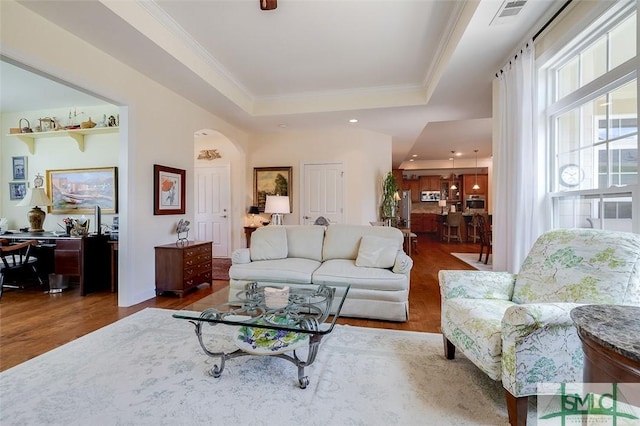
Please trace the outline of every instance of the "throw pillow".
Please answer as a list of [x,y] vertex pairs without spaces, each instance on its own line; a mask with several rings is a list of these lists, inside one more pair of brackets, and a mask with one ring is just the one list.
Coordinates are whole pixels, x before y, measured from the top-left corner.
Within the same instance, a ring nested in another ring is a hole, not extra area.
[[357,258],[355,262],[356,266],[382,268],[390,268],[394,266],[396,256],[398,249],[397,241],[393,239],[369,235],[365,235],[361,239]]
[[252,261],[282,259],[287,258],[288,253],[287,238],[285,226],[268,226],[259,228],[252,233],[251,238],[250,252]]

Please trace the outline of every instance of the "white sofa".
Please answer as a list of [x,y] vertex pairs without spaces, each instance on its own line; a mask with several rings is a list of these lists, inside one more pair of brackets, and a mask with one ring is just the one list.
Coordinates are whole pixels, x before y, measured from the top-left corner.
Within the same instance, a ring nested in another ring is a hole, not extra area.
[[[351,286],[341,312],[341,316],[357,317],[405,322],[408,318],[408,298],[412,260],[402,250],[403,236],[400,230],[390,227],[376,227],[365,225],[352,225],[334,224],[327,227],[316,225],[268,226],[252,232],[250,248],[236,249],[232,255],[232,265],[229,271],[230,281],[230,300],[236,299],[236,295],[244,290],[246,284],[252,281],[285,284],[295,288],[311,284],[324,284],[344,287],[347,283]],[[344,294],[338,289],[337,294]]]

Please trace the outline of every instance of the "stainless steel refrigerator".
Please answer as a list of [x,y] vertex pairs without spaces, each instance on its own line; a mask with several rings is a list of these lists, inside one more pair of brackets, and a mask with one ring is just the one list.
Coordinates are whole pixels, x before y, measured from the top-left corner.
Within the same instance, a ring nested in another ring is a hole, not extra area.
[[401,198],[399,202],[398,209],[398,222],[402,227],[411,228],[411,190],[403,190],[401,193]]

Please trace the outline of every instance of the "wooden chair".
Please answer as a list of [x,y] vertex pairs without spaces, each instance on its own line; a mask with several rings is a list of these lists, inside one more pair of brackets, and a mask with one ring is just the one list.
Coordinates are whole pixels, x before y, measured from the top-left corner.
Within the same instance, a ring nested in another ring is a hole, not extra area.
[[463,224],[463,219],[462,212],[450,212],[447,216],[446,221],[444,224],[445,229],[445,233],[443,235],[443,240],[445,236],[450,243],[452,237],[458,240],[458,242],[462,242],[460,229]]
[[488,214],[475,214],[473,219],[476,219],[478,232],[480,237],[480,251],[479,260],[481,263],[484,250],[486,246],[486,252],[485,264],[488,264],[488,260],[490,255],[492,251],[492,235],[491,224],[489,220]]
[[17,273],[22,271],[26,271],[34,274],[40,285],[44,285],[35,266],[38,260],[31,252],[33,246],[38,245],[37,240],[32,240],[10,245],[8,240],[2,239],[0,242],[0,298],[2,298],[3,287],[21,288],[18,286],[4,284],[5,278],[8,274]]

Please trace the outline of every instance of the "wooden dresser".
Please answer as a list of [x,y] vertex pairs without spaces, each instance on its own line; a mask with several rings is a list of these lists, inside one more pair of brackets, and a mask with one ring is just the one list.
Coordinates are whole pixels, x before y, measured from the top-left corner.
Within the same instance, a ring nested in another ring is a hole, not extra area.
[[184,293],[202,283],[212,283],[212,242],[190,241],[183,244],[173,243],[155,247],[155,270],[156,294],[160,295],[164,292],[173,292],[179,294],[181,298]]

